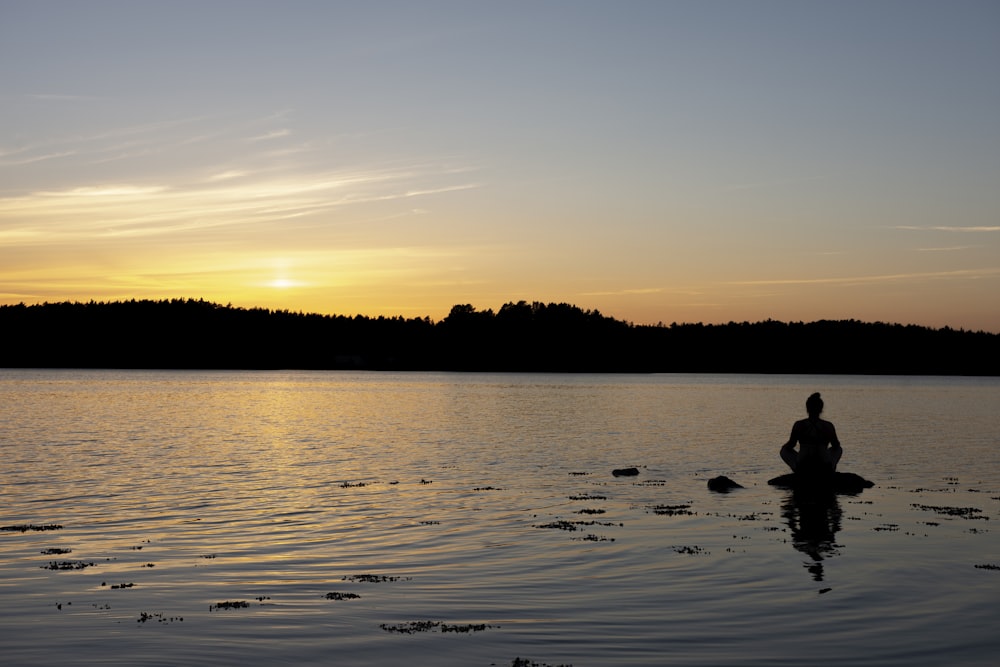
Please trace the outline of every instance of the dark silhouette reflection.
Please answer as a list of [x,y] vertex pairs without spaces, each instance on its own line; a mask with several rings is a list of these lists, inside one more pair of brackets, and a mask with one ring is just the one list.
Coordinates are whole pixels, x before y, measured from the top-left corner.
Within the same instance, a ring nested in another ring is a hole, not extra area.
[[793,547],[811,558],[804,565],[818,583],[824,579],[823,561],[838,554],[841,546],[835,543],[835,534],[841,530],[842,511],[837,496],[832,490],[791,490],[782,506],[782,514],[791,532]]

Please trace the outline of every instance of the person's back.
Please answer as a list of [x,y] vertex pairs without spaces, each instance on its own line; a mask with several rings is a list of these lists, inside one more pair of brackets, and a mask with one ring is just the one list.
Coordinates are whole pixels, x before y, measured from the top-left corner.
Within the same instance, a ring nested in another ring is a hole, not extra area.
[[[806,406],[809,417],[795,422],[789,440],[781,449],[781,457],[797,475],[814,477],[832,475],[843,452],[833,424],[819,417],[824,405],[819,393],[813,393],[807,401]],[[799,452],[794,451],[795,444],[799,444]]]
[[806,419],[798,421],[793,428],[793,433],[796,433],[799,447],[795,472],[802,474],[817,474],[831,472],[835,469],[835,464],[831,459],[829,446],[837,440],[835,430],[832,423],[818,418],[811,417]]

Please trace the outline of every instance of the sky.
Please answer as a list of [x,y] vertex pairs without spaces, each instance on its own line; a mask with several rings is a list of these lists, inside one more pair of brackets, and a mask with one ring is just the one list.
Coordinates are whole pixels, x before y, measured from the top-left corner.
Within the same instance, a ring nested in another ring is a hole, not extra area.
[[276,1],[0,0],[0,303],[191,298],[241,306],[332,314],[444,318],[456,303],[496,310],[509,301],[565,302],[637,324],[850,319],[1000,332],[1000,3],[993,0],[730,0]]

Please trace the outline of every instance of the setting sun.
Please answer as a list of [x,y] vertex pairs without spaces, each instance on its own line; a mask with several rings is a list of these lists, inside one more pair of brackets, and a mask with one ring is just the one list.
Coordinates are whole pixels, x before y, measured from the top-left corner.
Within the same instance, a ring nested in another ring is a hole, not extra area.
[[0,126],[0,304],[178,297],[327,314],[444,318],[456,303],[494,309],[509,301],[566,302],[639,324],[779,320],[859,319],[1000,332],[1000,211],[998,203],[1000,89],[991,66],[1000,60],[996,4],[902,3],[898,12],[869,12],[863,3],[724,3],[598,3],[454,3],[447,10],[402,2],[388,12],[364,3],[309,3],[292,12],[281,5],[213,3],[196,11],[145,3],[128,10],[99,3],[59,3],[59,13],[28,2],[0,11],[0,62],[19,64],[6,73]]

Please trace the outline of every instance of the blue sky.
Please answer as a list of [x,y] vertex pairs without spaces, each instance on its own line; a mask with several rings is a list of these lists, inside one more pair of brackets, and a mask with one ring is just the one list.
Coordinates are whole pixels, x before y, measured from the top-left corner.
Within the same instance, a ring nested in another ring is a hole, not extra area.
[[191,297],[236,304],[330,313],[443,317],[458,302],[491,309],[517,299],[568,302],[635,322],[856,319],[1000,330],[1000,3],[895,1],[479,2],[42,2],[0,2],[0,302]]

